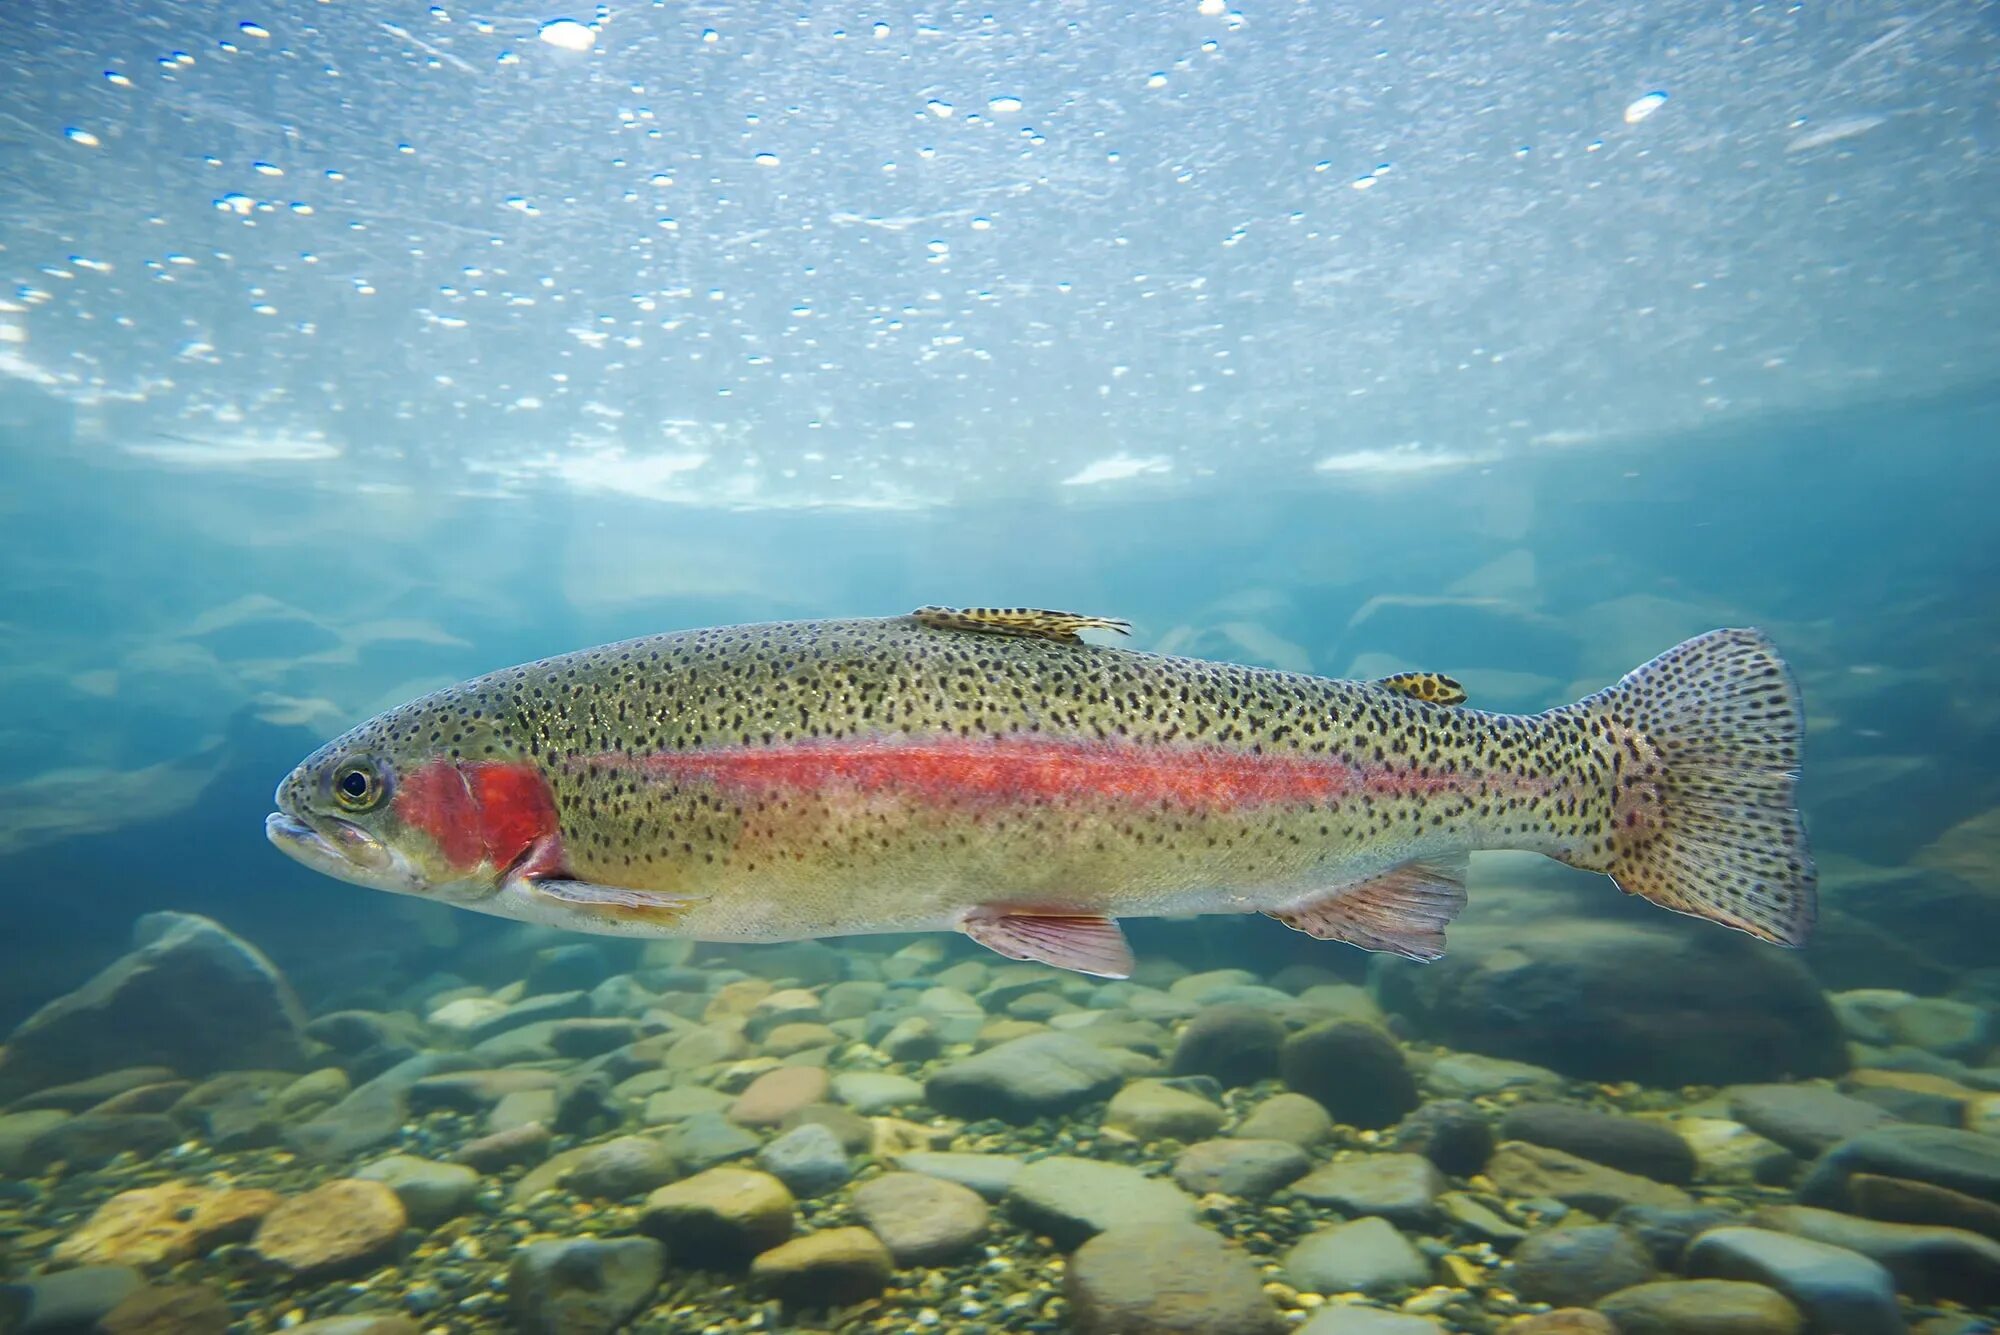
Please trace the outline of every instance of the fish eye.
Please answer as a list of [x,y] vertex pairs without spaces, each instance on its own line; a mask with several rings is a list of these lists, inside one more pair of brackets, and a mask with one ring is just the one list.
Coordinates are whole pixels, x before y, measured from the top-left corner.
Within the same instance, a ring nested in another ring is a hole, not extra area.
[[386,772],[378,762],[368,758],[355,758],[342,763],[330,774],[331,790],[338,805],[350,812],[366,812],[379,806],[386,797],[389,786]]

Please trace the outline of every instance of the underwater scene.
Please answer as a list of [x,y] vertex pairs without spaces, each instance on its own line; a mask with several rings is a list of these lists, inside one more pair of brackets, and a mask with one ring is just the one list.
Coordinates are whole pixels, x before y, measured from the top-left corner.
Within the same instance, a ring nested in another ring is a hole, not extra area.
[[1976,1335],[2000,1316],[2000,125],[1995,5],[1172,2],[897,6],[613,1],[582,9],[337,0],[17,2],[0,7],[0,518],[0,1335],[600,1335],[905,1335]]

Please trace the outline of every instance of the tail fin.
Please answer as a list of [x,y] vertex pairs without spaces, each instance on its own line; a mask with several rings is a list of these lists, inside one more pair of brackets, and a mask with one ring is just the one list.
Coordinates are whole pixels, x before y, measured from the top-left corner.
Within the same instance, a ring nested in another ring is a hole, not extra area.
[[1704,634],[1675,647],[1572,708],[1598,724],[1614,793],[1609,837],[1575,857],[1574,864],[1609,873],[1622,889],[1670,910],[1708,919],[1784,946],[1803,946],[1816,919],[1816,873],[1794,800],[1803,716],[1797,688],[1770,641],[1756,629],[1724,629]]

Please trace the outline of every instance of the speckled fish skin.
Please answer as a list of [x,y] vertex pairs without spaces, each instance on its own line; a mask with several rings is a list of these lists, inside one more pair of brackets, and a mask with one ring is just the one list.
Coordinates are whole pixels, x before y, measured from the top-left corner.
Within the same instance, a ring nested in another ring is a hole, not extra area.
[[[1799,733],[1798,695],[1767,641],[1756,631],[1718,631],[1679,647],[1592,698],[1534,717],[1435,704],[1380,686],[900,618],[769,623],[664,634],[510,668],[427,696],[369,721],[310,756],[280,787],[271,838],[297,857],[346,880],[586,931],[766,942],[851,933],[962,929],[995,918],[1266,912],[1316,934],[1429,959],[1442,950],[1442,928],[1464,899],[1455,868],[1467,849],[1526,849],[1616,876],[1627,890],[1787,945],[1800,942],[1813,917],[1813,870],[1791,800]],[[367,807],[333,800],[358,765],[378,786]]]

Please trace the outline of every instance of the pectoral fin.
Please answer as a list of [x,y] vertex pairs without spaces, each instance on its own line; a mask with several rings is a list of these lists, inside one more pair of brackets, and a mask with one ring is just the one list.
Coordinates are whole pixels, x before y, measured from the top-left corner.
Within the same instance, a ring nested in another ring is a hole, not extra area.
[[699,901],[699,897],[624,888],[571,879],[542,879],[523,877],[514,882],[532,901],[588,921],[574,924],[580,929],[627,933],[638,928],[670,930],[687,909]]
[[1467,698],[1467,693],[1457,681],[1441,674],[1432,672],[1403,672],[1381,678],[1372,683],[1377,686],[1424,702],[1452,706],[1463,704]]
[[1082,644],[1078,631],[1088,629],[1107,630],[1129,635],[1129,624],[1119,620],[1064,612],[1024,608],[953,608],[927,605],[910,615],[921,624],[935,628],[1041,638],[1067,643]]
[[972,940],[1008,958],[1037,961],[1061,968],[1105,978],[1128,978],[1134,966],[1133,955],[1116,921],[1105,916],[977,911],[966,919],[961,928]]
[[1462,853],[1449,860],[1408,861],[1365,881],[1321,893],[1268,915],[1316,938],[1344,941],[1367,950],[1390,952],[1423,961],[1435,960],[1445,954],[1445,928],[1467,903],[1464,882],[1467,858]]

